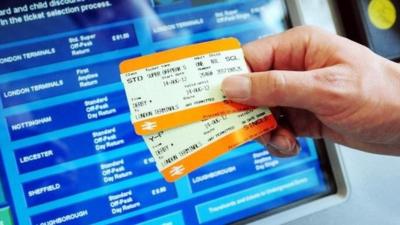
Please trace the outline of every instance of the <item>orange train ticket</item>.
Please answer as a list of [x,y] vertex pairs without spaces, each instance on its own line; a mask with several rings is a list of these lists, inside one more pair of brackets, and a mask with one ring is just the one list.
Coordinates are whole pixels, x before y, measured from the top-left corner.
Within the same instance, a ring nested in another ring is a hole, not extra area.
[[120,65],[121,80],[123,82],[131,113],[131,119],[137,134],[142,135],[147,135],[213,117],[254,108],[226,100],[220,87],[223,79],[227,76],[249,72],[239,41],[233,38],[227,38],[208,42],[186,46],[124,61]]
[[268,109],[258,108],[212,118],[177,128],[156,133],[151,135],[143,136],[143,137],[155,160],[157,167],[167,181],[172,182],[194,170],[204,165],[208,162],[236,147],[245,143],[259,136],[276,128],[277,124],[271,113]]

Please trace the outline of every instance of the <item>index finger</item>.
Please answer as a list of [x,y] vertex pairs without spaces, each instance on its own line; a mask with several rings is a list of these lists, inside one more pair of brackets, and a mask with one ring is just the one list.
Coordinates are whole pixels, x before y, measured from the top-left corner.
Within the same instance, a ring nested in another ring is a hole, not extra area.
[[297,27],[282,33],[257,40],[248,44],[244,45],[243,49],[247,63],[251,68],[253,72],[258,72],[270,70],[289,70],[302,71],[307,70],[307,65],[306,60],[307,54],[310,50],[310,40],[313,33],[323,33],[321,30],[316,28],[306,26],[304,27]]

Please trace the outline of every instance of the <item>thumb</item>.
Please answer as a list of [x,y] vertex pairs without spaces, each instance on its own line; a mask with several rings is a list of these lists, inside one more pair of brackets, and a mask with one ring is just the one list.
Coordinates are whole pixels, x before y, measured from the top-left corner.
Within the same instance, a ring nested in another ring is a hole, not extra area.
[[240,103],[257,106],[267,106],[271,107],[280,106],[306,109],[314,112],[327,100],[322,98],[320,91],[322,89],[314,77],[314,73],[322,73],[325,71],[319,70],[315,70],[313,71],[271,71],[254,73],[242,75],[237,75],[226,78],[222,83],[222,89],[227,98]]

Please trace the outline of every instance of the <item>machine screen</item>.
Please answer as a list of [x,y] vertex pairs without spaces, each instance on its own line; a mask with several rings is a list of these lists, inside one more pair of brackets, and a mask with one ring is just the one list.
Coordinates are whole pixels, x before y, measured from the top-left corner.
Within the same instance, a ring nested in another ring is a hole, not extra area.
[[40,225],[127,224],[223,224],[239,222],[261,213],[272,214],[287,208],[336,192],[325,150],[310,139],[299,139],[302,150],[298,156],[291,158],[277,158],[272,156],[258,143],[252,142],[235,149],[174,183],[167,183],[156,169],[154,161],[140,136],[134,133],[130,120],[130,114],[118,69],[119,63],[125,59],[148,54],[183,45],[226,37],[236,37],[244,44],[253,40],[284,31],[290,27],[290,20],[284,1],[276,0],[140,0],[1,0],[0,7],[0,146],[1,153],[0,224]]

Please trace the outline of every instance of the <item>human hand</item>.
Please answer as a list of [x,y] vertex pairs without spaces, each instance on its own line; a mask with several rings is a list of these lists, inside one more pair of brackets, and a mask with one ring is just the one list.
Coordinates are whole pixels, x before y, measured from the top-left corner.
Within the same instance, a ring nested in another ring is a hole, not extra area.
[[286,32],[249,43],[243,47],[246,59],[253,73],[228,77],[223,81],[222,88],[225,94],[230,100],[250,105],[271,107],[277,119],[284,116],[286,123],[280,123],[277,129],[271,133],[263,136],[259,139],[263,144],[267,145],[271,153],[282,157],[298,154],[299,146],[294,137],[299,136],[307,136],[315,138],[326,138],[347,146],[381,154],[400,155],[400,66],[375,54],[367,48],[349,40],[326,32],[316,28],[306,26],[294,28]]

